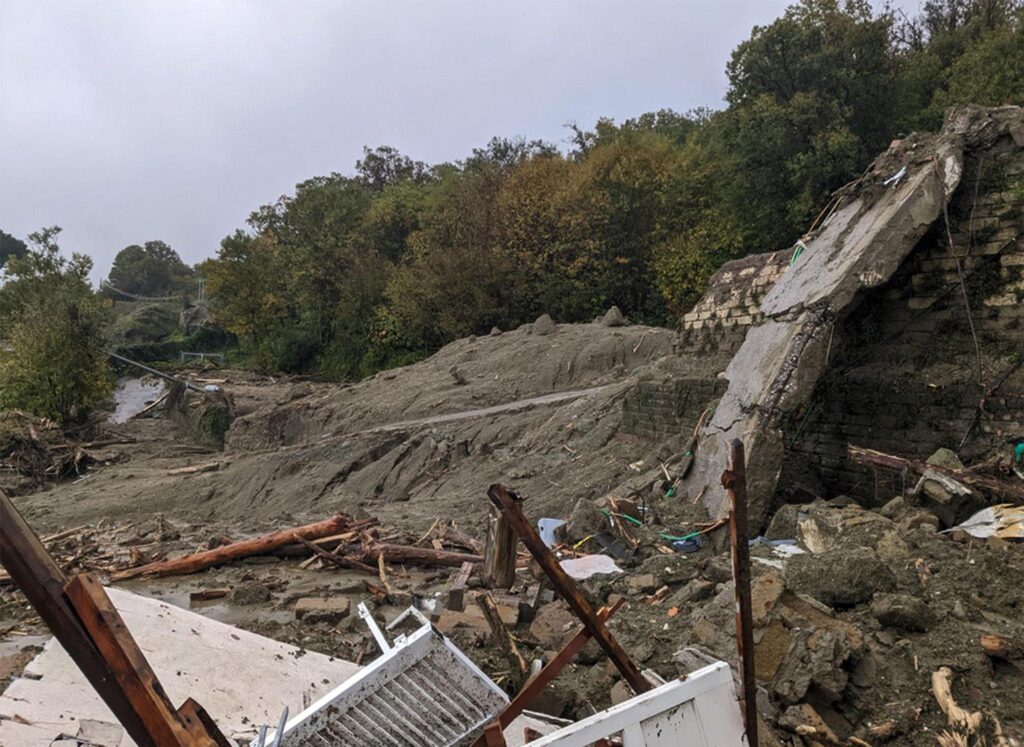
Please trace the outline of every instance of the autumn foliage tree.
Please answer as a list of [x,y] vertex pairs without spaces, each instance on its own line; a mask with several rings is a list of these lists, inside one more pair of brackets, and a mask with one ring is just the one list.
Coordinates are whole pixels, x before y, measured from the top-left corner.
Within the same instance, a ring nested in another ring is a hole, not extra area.
[[219,256],[202,267],[221,317],[265,367],[313,371],[339,378],[356,377],[424,356],[457,337],[514,327],[547,312],[560,322],[588,321],[614,304],[635,321],[671,325],[701,296],[710,275],[728,259],[792,246],[837,188],[856,178],[887,142],[916,128],[936,128],[946,107],[967,103],[993,105],[1024,102],[1024,0],[925,0],[918,15],[907,17],[863,0],[798,0],[773,22],[753,29],[728,60],[726,108],[685,113],[664,109],[617,122],[603,117],[591,128],[568,125],[568,149],[520,138],[496,138],[458,162],[427,165],[386,146],[364,150],[351,175],[335,173],[301,182],[293,193],[253,212],[248,228],[224,239]]

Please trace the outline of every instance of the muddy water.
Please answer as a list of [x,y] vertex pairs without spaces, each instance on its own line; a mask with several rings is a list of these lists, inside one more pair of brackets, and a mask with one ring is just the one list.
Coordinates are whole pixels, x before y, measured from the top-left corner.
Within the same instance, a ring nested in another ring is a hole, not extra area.
[[112,423],[123,423],[162,395],[166,389],[166,384],[163,380],[152,377],[139,378],[133,377],[123,377],[118,380],[113,396],[115,407],[110,419]]

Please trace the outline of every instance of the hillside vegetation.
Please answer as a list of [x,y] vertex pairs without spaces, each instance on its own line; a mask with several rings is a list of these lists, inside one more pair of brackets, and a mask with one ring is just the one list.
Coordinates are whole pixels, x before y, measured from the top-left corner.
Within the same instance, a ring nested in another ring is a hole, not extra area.
[[615,304],[637,322],[668,324],[699,297],[710,274],[727,259],[792,245],[825,205],[831,192],[856,177],[891,139],[918,129],[936,129],[946,108],[959,103],[994,105],[1024,101],[1024,39],[1020,0],[934,0],[913,20],[887,10],[875,14],[865,0],[802,0],[737,47],[728,63],[727,109],[679,113],[665,109],[622,122],[601,119],[591,131],[570,124],[568,153],[541,141],[497,138],[455,163],[425,165],[389,147],[367,148],[351,175],[334,173],[300,182],[294,193],[253,211],[247,226],[224,239],[217,258],[202,265],[222,322],[241,337],[262,368],[318,371],[339,378],[355,377],[419,358],[458,337],[513,327],[547,312],[560,322],[585,321]]

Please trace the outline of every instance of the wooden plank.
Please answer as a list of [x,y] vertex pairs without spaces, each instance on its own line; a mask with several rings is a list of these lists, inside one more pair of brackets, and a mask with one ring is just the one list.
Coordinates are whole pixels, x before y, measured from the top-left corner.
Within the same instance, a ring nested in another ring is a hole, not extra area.
[[[497,721],[503,729],[507,728],[517,717],[521,715],[540,694],[558,675],[561,671],[584,647],[592,637],[586,628],[581,628],[576,634],[543,668],[524,685],[498,717]],[[622,605],[624,600],[620,598],[613,606],[600,608],[597,613],[598,619],[604,624]],[[473,747],[485,747],[481,736]]]
[[474,565],[468,562],[464,562],[449,589],[446,607],[447,609],[460,612],[464,610],[465,602],[464,598],[467,587],[468,581],[474,570]]
[[739,439],[734,439],[730,445],[727,469],[720,478],[729,495],[731,508],[729,519],[733,576],[737,601],[735,617],[737,643],[741,672],[742,691],[740,700],[743,710],[748,743],[752,745],[758,745],[757,731],[756,690],[754,659],[750,560],[747,515],[747,498],[744,445]]
[[153,743],[141,719],[116,681],[110,668],[93,642],[64,594],[67,579],[8,497],[0,490],[0,562],[61,645],[110,709],[132,739],[140,747],[150,747]]
[[65,587],[65,592],[95,644],[110,666],[115,678],[142,720],[153,743],[161,747],[193,744],[214,745],[212,740],[194,742],[170,702],[161,684],[102,587],[92,574],[80,574],[71,579]]
[[491,506],[488,520],[484,569],[484,584],[490,588],[509,589],[513,585],[515,578],[516,552],[516,534],[508,520],[497,506]]
[[585,627],[606,652],[623,677],[637,694],[647,692],[653,686],[644,677],[625,651],[600,621],[589,602],[544,543],[535,529],[522,512],[518,499],[502,485],[494,484],[489,488],[488,495],[494,504],[500,509],[531,554],[548,576],[554,587],[581,621]]

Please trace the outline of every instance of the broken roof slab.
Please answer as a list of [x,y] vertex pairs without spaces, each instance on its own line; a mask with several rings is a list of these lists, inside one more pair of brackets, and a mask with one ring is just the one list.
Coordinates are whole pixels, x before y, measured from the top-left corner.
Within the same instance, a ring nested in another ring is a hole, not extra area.
[[[114,588],[106,589],[174,704],[195,697],[229,738],[253,737],[260,723],[275,723],[286,705],[293,714],[360,670],[356,664],[268,639],[164,602]],[[55,638],[25,669],[24,676],[14,680],[0,698],[0,744],[27,747],[46,747],[61,735],[88,737],[110,747],[129,747],[133,742]]]

